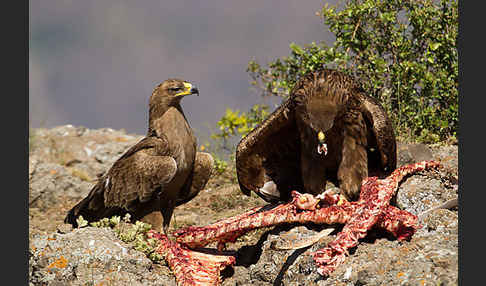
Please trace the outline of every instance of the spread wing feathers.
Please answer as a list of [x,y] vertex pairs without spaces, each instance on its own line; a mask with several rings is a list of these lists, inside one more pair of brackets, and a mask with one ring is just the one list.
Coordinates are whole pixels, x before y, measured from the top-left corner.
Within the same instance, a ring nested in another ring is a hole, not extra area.
[[164,192],[164,186],[170,182],[174,176],[177,170],[177,165],[175,159],[169,156],[170,152],[167,141],[164,137],[160,138],[156,137],[146,137],[127,151],[124,155],[117,160],[110,169],[103,177],[101,182],[104,188],[104,202],[106,207],[120,207],[129,210],[132,203],[138,202],[143,203],[151,199],[155,190],[159,188]]
[[300,141],[295,121],[294,106],[292,101],[287,100],[261,123],[239,142],[236,152],[236,165],[237,175],[241,190],[248,196],[251,191],[255,191],[263,186],[265,182],[271,179],[277,184],[279,190],[290,193],[290,188],[300,188],[302,184],[300,176],[294,176],[300,173]]
[[381,166],[375,166],[379,169],[385,170],[385,175],[393,171],[396,167],[397,161],[396,140],[392,124],[387,115],[384,109],[375,98],[368,96],[364,94],[360,94],[360,100],[362,104],[364,117],[369,123],[370,129],[369,135],[375,135],[373,136],[368,136],[372,142],[368,142],[369,147],[370,146],[376,145],[380,158],[376,158],[379,160],[372,160],[375,162],[381,162]]

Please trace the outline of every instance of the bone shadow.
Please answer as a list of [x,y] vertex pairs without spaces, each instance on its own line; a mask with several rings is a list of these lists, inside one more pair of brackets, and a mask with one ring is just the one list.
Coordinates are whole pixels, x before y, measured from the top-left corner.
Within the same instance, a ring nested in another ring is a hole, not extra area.
[[243,246],[237,250],[236,262],[235,266],[241,266],[248,267],[258,262],[263,252],[263,244],[267,239],[269,235],[277,235],[283,231],[288,231],[293,228],[300,225],[304,225],[310,228],[318,228],[322,226],[311,223],[307,224],[293,223],[286,223],[274,226],[270,229],[262,234],[256,244],[251,245],[247,245]]
[[263,233],[255,245],[247,245],[243,246],[237,250],[236,266],[241,266],[248,267],[251,265],[256,264],[259,260],[263,251],[263,244],[267,239],[270,234],[277,234],[281,231],[283,226],[277,226]]
[[[291,265],[295,263],[296,259],[303,253],[307,251],[307,250],[315,245],[315,244],[303,248],[297,249],[287,258],[274,281],[273,286],[277,286],[284,285],[283,282],[284,275]],[[292,227],[300,225],[303,225],[310,229],[315,229],[313,230],[319,231],[322,229],[323,225],[316,224],[312,223],[306,224],[297,224],[290,226]],[[336,228],[330,235],[334,235],[338,233],[343,229],[343,225],[327,225]],[[320,280],[327,280],[327,277],[318,276],[320,277],[316,279],[315,278],[314,283],[316,283]]]
[[299,249],[295,250],[287,259],[280,270],[275,280],[274,281],[273,286],[278,286],[283,285],[283,281],[284,275],[288,269],[296,260],[299,256],[312,246],[313,245]]

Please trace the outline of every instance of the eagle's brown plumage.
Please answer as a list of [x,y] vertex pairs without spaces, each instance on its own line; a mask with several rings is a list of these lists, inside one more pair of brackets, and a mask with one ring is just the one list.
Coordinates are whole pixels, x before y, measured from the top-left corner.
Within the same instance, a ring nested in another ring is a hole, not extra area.
[[[163,229],[166,233],[175,207],[192,199],[205,185],[213,168],[213,159],[209,153],[196,152],[196,139],[187,121],[180,105],[181,98],[190,94],[198,94],[197,89],[187,82],[177,79],[168,79],[154,89],[149,104],[149,126],[147,135],[135,145],[125,152],[99,180],[88,195],[68,212],[64,222],[76,225],[76,219],[81,215],[90,222],[115,215],[123,215],[130,212],[132,220],[137,220],[152,216],[154,212],[161,212],[163,224]],[[156,229],[160,229],[160,225],[152,226]]]
[[[308,74],[298,81],[292,91],[288,100],[283,103],[263,122],[239,142],[236,153],[236,165],[238,180],[242,191],[248,196],[252,190],[268,201],[289,200],[291,189],[316,195],[323,192],[327,179],[337,185],[348,199],[357,199],[361,182],[368,175],[387,175],[396,168],[396,141],[392,126],[382,106],[373,98],[365,94],[357,82],[343,73],[333,70],[324,69]],[[318,139],[320,130],[324,134],[327,153],[319,154],[323,142]]]

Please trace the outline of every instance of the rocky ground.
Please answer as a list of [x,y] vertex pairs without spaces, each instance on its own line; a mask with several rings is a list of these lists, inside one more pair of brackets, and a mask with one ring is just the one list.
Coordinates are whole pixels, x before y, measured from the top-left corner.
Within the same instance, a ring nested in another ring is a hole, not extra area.
[[[155,263],[131,244],[121,241],[112,228],[89,226],[72,230],[62,223],[65,214],[75,203],[87,194],[97,178],[129,147],[140,140],[141,136],[107,128],[95,130],[67,125],[49,129],[34,129],[30,131],[29,152],[29,278],[31,285],[175,285],[175,279],[163,260]],[[409,242],[399,242],[380,231],[373,231],[352,250],[344,263],[329,278],[323,279],[318,274],[309,253],[323,247],[334,238],[340,227],[330,235],[314,245],[303,249],[282,251],[271,247],[294,233],[314,233],[324,226],[288,226],[259,230],[246,235],[227,247],[238,251],[237,265],[223,272],[223,285],[458,285],[458,209],[435,209],[422,218],[422,227]],[[428,171],[409,177],[401,185],[394,204],[416,214],[458,196],[458,146],[454,145],[399,144],[398,153],[399,165],[430,159],[440,159],[445,167],[437,171]],[[241,193],[236,182],[234,169],[229,167],[224,173],[214,173],[205,190],[190,202],[177,208],[170,229],[191,225],[206,225],[219,219],[234,215],[254,206],[265,205],[257,196],[247,197]]]

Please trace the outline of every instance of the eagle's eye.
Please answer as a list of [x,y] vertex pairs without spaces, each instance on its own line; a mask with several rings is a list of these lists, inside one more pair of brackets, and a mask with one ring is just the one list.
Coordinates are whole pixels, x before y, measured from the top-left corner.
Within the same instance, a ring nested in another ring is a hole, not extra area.
[[175,91],[173,92],[181,90],[183,88],[179,87],[171,87],[167,88],[171,91]]

